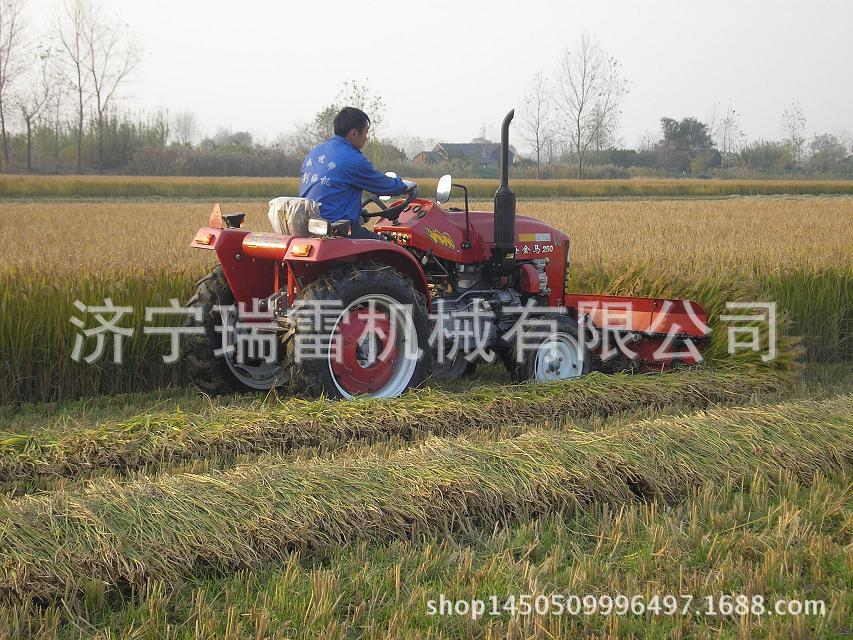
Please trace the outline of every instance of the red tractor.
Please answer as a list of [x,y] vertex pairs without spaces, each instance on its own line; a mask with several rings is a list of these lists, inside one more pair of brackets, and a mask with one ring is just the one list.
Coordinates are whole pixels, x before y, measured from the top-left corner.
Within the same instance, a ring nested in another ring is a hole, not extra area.
[[[675,363],[694,364],[708,335],[705,310],[691,301],[578,294],[570,293],[568,275],[570,242],[568,236],[536,219],[515,215],[515,196],[508,186],[508,136],[512,110],[502,124],[501,184],[495,195],[494,213],[468,210],[467,189],[444,176],[439,182],[435,201],[419,198],[414,186],[404,199],[387,206],[379,195],[369,195],[362,204],[376,203],[382,210],[362,217],[381,217],[373,229],[385,239],[348,239],[348,223],[311,218],[315,203],[290,199],[305,215],[301,222],[269,234],[241,230],[243,214],[222,215],[216,206],[207,227],[200,228],[190,246],[216,252],[220,264],[202,280],[189,304],[196,313],[188,320],[190,335],[184,345],[185,360],[195,384],[211,394],[271,388],[295,381],[332,398],[393,397],[431,377],[457,378],[470,371],[479,361],[501,359],[515,381],[545,382],[578,377],[593,369],[661,370]],[[449,200],[452,186],[465,190],[465,209],[441,207]]]

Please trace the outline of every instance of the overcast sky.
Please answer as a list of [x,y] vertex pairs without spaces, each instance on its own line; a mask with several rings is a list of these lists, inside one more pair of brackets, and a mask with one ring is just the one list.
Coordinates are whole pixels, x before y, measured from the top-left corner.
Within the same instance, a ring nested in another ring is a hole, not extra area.
[[[853,3],[849,0],[719,0],[700,2],[685,0],[600,0],[593,2],[522,0],[433,0],[426,2],[311,0],[115,0],[103,5],[122,16],[133,27],[144,47],[144,60],[126,94],[125,106],[195,111],[203,131],[210,134],[219,126],[251,131],[257,138],[272,140],[332,101],[344,80],[357,79],[382,96],[386,105],[384,133],[415,135],[451,141],[466,141],[478,135],[482,127],[495,139],[501,118],[510,107],[522,108],[525,89],[538,69],[554,78],[562,49],[575,44],[582,31],[597,36],[605,49],[619,60],[631,90],[624,103],[620,135],[626,146],[635,146],[644,132],[658,133],[660,116],[710,118],[716,102],[718,114],[732,104],[749,139],[781,137],[781,113],[793,100],[800,102],[810,133],[853,131]],[[46,27],[61,5],[61,0],[24,0],[34,28]]]

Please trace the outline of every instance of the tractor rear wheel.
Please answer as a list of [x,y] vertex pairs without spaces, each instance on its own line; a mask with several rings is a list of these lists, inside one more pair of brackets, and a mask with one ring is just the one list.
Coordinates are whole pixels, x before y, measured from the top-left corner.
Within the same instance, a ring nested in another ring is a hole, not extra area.
[[467,360],[464,353],[459,352],[452,358],[445,357],[441,364],[436,363],[434,368],[433,375],[435,378],[443,380],[455,380],[473,376],[476,371],[478,363],[476,360],[472,361]]
[[267,390],[285,384],[289,381],[289,371],[281,361],[282,346],[276,344],[269,362],[262,358],[238,358],[235,343],[237,316],[234,296],[228,284],[221,266],[217,265],[209,274],[196,283],[196,292],[187,303],[187,307],[201,308],[201,320],[188,313],[184,322],[184,327],[195,327],[197,333],[187,335],[183,342],[181,354],[191,381],[203,392],[216,395],[257,390]]
[[[346,399],[357,397],[397,397],[409,388],[420,386],[431,372],[432,362],[425,297],[413,287],[412,282],[389,266],[370,263],[332,269],[304,288],[300,296],[295,333],[292,337],[294,379],[310,392],[321,393],[331,398]],[[326,310],[321,327],[317,321],[304,323],[305,314],[317,314],[321,310]],[[308,353],[304,352],[304,344],[312,347]]]
[[591,356],[583,341],[578,338],[578,322],[567,315],[541,316],[543,323],[553,322],[553,331],[525,344],[526,348],[518,358],[515,344],[502,353],[502,359],[514,382],[534,381],[540,383],[577,378],[589,372],[591,363]]

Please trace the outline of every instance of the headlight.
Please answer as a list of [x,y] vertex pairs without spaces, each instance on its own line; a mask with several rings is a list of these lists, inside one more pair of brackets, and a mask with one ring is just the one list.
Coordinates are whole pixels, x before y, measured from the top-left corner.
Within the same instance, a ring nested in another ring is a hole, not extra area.
[[308,222],[308,230],[312,235],[325,236],[329,234],[329,224],[327,220],[312,218]]

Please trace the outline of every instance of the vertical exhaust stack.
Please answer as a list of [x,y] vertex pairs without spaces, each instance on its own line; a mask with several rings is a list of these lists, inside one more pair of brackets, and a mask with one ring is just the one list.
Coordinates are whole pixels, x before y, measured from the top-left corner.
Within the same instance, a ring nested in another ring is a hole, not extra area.
[[501,184],[495,194],[494,209],[494,235],[493,260],[500,264],[514,260],[515,254],[515,232],[516,196],[510,189],[508,184],[509,164],[509,127],[514,115],[513,109],[504,117],[501,133]]

